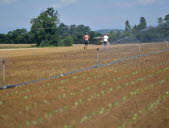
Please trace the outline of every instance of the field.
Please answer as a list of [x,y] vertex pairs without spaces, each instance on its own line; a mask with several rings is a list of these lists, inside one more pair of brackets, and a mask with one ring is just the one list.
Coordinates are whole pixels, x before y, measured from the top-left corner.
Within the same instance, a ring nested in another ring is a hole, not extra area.
[[[0,90],[0,128],[62,128],[160,128],[169,128],[169,69],[169,50],[145,56],[138,57],[133,59],[121,62],[75,73],[59,77],[60,78],[51,78],[54,76],[69,72],[94,66],[96,65],[96,48],[103,47],[101,46],[90,45],[88,50],[83,50],[83,46],[79,45],[72,47],[20,49],[0,50],[1,58],[5,58],[6,68],[6,85],[18,84],[35,80],[49,78],[38,82],[34,82],[13,88],[2,90]],[[109,63],[121,59],[129,58],[138,55],[138,46],[134,44],[130,44],[126,45],[115,45],[112,47],[105,49],[99,51],[99,64]],[[168,49],[168,43],[154,43],[150,44],[141,44],[141,54],[146,54],[166,49]],[[2,88],[2,83],[0,83]]]
[[35,47],[37,45],[35,44],[0,44],[0,49],[3,48],[18,48],[31,47]]

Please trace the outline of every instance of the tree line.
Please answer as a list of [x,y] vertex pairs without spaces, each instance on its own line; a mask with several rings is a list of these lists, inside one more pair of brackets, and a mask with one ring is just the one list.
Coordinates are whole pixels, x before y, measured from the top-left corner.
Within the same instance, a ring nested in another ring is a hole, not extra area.
[[[11,31],[10,31],[6,34],[0,34],[0,44],[37,44],[37,46],[71,46],[74,44],[79,44],[83,43],[83,36],[86,32],[90,35],[91,39],[90,42],[95,45],[98,41],[93,38],[98,36],[102,36],[102,34],[97,32],[91,31],[90,27],[89,26],[81,25],[74,25],[74,24],[69,26],[64,24],[65,23],[60,23],[58,12],[52,8],[47,8],[47,10],[40,13],[40,15],[35,18],[31,19],[30,24],[31,22],[31,28],[29,32],[25,29],[18,29]],[[135,37],[141,42],[151,42],[158,41],[169,40],[169,14],[163,18],[161,17],[157,18],[158,26],[154,27],[150,26],[148,28],[147,24],[146,19],[143,17],[140,18],[140,23],[137,25],[131,26],[128,20],[125,23],[125,27],[124,31],[110,31],[109,34],[111,41],[115,41],[121,38],[134,36]]]
[[158,25],[154,27],[152,26],[147,26],[147,22],[145,18],[143,17],[140,18],[140,23],[137,25],[131,26],[128,20],[125,23],[125,30],[121,32],[120,31],[116,32],[112,31],[109,33],[110,38],[111,36],[111,41],[115,41],[119,39],[121,39],[127,37],[131,37],[138,39],[139,42],[154,42],[169,41],[169,14],[168,14],[163,18],[161,17],[157,18]]
[[74,24],[69,26],[64,24],[65,23],[60,23],[58,12],[52,8],[47,8],[47,10],[41,13],[40,14],[40,15],[35,18],[31,19],[30,24],[31,22],[31,27],[30,31],[28,31],[25,29],[18,29],[11,31],[10,31],[6,34],[0,34],[0,44],[37,44],[37,46],[71,46],[74,44],[78,44],[83,43],[83,36],[86,32],[89,33],[89,34],[91,38],[90,42],[95,43],[94,37],[99,36],[101,36],[101,34],[97,32],[91,31],[90,27],[80,24],[82,25],[74,25]]

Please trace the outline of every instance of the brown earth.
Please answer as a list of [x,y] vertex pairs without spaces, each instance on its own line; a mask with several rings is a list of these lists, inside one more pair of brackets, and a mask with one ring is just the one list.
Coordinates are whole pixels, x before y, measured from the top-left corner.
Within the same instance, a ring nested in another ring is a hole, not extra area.
[[[158,53],[141,57],[126,61],[85,71],[76,73],[58,78],[54,78],[4,90],[0,90],[0,128],[48,128],[147,128],[169,128],[169,110],[168,106],[169,102],[169,51],[165,51]],[[39,78],[54,76],[62,72],[71,71],[87,67],[96,65],[96,48],[99,46],[92,46],[87,50],[83,50],[83,46],[76,46],[78,47],[63,48],[37,49],[37,53],[35,57],[30,50],[11,51],[4,55],[8,62],[7,66],[10,70],[7,71],[7,79],[8,83],[18,83]],[[130,57],[136,54],[137,48],[133,45],[127,46],[119,45],[104,51],[100,51],[100,56],[103,58],[101,63],[110,62],[114,60]],[[149,44],[149,46],[153,52],[163,49],[158,47],[158,48]],[[150,49],[146,45],[145,52],[142,46],[142,52],[147,53]],[[111,59],[110,52],[113,56]],[[36,75],[40,72],[39,76]],[[123,50],[127,48],[129,50]],[[120,54],[114,54],[118,52]],[[128,52],[133,50],[133,52]]]
[[35,47],[37,45],[35,44],[0,44],[0,48],[17,48],[30,47]]
[[[7,86],[8,85],[18,84],[35,80],[39,79],[50,78],[50,77],[73,71],[90,67],[95,66],[96,66],[96,60],[97,52],[96,48],[100,48],[98,56],[99,59],[98,64],[103,64],[115,61],[122,59],[133,57],[138,55],[138,44],[130,44],[126,45],[123,44],[119,45],[113,45],[110,47],[106,49],[101,46],[102,45],[90,45],[87,50],[83,50],[83,45],[77,45],[73,47],[64,47],[50,48],[18,49],[0,49],[0,59],[5,59],[5,70],[6,74],[5,76],[6,82],[5,80]],[[166,43],[154,43],[150,44],[146,43],[148,44],[141,44],[141,54],[145,54],[162,50],[168,48],[166,47]],[[0,82],[0,86],[3,86],[1,80]],[[2,78],[2,73],[0,73],[0,78]],[[2,68],[0,68],[0,72],[2,72]]]

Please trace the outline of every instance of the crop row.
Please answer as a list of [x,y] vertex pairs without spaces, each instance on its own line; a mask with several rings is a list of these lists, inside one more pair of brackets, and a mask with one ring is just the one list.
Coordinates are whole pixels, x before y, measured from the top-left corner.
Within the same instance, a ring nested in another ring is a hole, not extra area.
[[[88,76],[87,78],[85,77],[85,80],[83,80],[81,79],[80,83],[86,82],[90,80],[96,79],[103,76],[107,76],[109,75],[109,71],[110,72],[113,70],[113,72],[117,72],[116,73],[124,70],[122,67],[121,69],[117,71],[112,69],[110,67],[108,71],[107,69],[107,73],[104,73],[97,75],[93,77]],[[144,69],[143,70],[141,69],[137,71],[131,73],[135,75],[136,74],[139,72],[145,71],[149,69],[154,68],[157,66],[162,65],[166,63],[168,63],[168,61],[158,64],[155,65]],[[40,88],[44,86],[44,87],[53,86],[51,85],[56,85],[56,84],[55,82],[51,82],[47,84],[42,84],[44,85],[40,86]],[[10,94],[11,95],[11,96],[16,94],[19,95],[19,93],[22,94],[26,93],[22,91],[20,92],[16,91]],[[67,81],[68,83],[69,81],[69,79],[65,79],[65,78],[59,82],[57,83],[63,83]],[[93,75],[97,73],[98,74],[99,72],[99,70],[95,70],[94,72],[90,73],[90,75]],[[85,74],[86,76],[86,73],[83,74],[78,76],[73,76],[74,79],[75,77],[75,79],[80,77],[80,76],[84,77]],[[58,89],[62,89],[66,87],[65,86],[61,84],[61,86],[57,86]],[[120,79],[119,80],[123,78],[117,77],[119,78],[114,78],[114,82],[116,79]],[[127,77],[131,75],[129,74],[127,75],[124,76]],[[27,89],[28,92],[30,92],[30,89]],[[8,96],[10,95],[7,93],[5,94]],[[147,62],[143,64],[147,65],[145,64],[149,62]],[[22,87],[21,85],[20,87]],[[37,89],[39,89],[38,87]]]
[[106,107],[103,107],[99,109],[101,110],[94,112],[93,111],[90,115],[86,115],[80,118],[79,122],[82,123],[83,123],[90,120],[91,118],[96,117],[98,118],[99,114],[100,116],[106,114],[108,113],[106,112],[110,112],[112,108],[126,101],[130,98],[131,98],[136,95],[140,94],[146,91],[151,90],[151,89],[164,83],[169,80],[169,79],[168,75],[165,79],[158,81],[157,82],[147,86],[143,89],[136,89],[136,90],[132,92],[132,91],[127,95],[122,97],[122,99],[118,101],[116,101],[112,103],[107,104]]
[[[161,76],[168,76],[167,73],[169,68],[168,65],[168,61],[163,61],[167,58],[157,60],[157,62],[155,60],[151,61],[144,61],[147,63],[141,63],[137,65],[132,68],[126,69],[126,71],[119,71],[123,68],[117,67],[120,69],[113,68],[116,66],[108,66],[104,67],[99,70],[91,70],[96,73],[85,72],[86,76],[78,77],[83,73],[78,73],[74,75],[66,76],[56,79],[47,80],[46,83],[48,84],[42,84],[46,81],[40,82],[43,86],[37,86],[37,84],[30,84],[30,86],[20,86],[22,87],[6,90],[2,90],[3,94],[3,97],[0,97],[0,104],[3,110],[6,106],[13,106],[11,113],[13,113],[11,117],[7,110],[9,109],[5,109],[4,112],[0,112],[1,119],[13,121],[16,116],[17,120],[23,118],[17,123],[18,127],[23,127],[26,125],[29,127],[35,127],[31,125],[38,125],[48,121],[56,116],[60,120],[60,116],[71,115],[73,114],[73,118],[65,121],[65,128],[68,128],[78,123],[77,125],[82,125],[87,122],[93,119],[101,116],[106,114],[108,105],[116,103],[116,107],[117,106],[138,94],[144,92],[141,85],[145,82],[147,85],[151,83],[155,83],[152,88],[158,85],[168,82],[168,78],[165,79]],[[100,102],[104,104],[99,104],[95,109],[93,108],[79,115],[79,118],[74,118],[73,111],[77,115],[77,111],[84,110],[82,106],[86,106],[92,107],[92,103],[96,104]],[[127,89],[131,92],[126,92],[121,95],[118,95],[117,100],[111,96]],[[20,109],[17,108],[17,103],[20,103]],[[104,82],[98,82],[103,78]],[[108,102],[102,100],[108,98]],[[35,111],[40,114],[36,115],[34,113]],[[107,69],[108,73],[106,71],[106,67],[111,67]],[[160,60],[164,62],[162,62],[157,64]],[[73,86],[70,84],[76,82]],[[4,95],[6,91],[8,95]],[[91,80],[89,77],[93,76]],[[99,112],[104,114],[97,114]],[[91,118],[87,119],[89,115]],[[157,77],[157,80],[153,79]],[[131,97],[128,97],[130,93]],[[127,64],[125,63],[120,65]],[[96,114],[92,114],[96,112]]]
[[[164,64],[168,64],[165,62],[161,63],[160,63],[152,66],[147,69],[142,69],[144,70],[141,69],[131,73],[131,74],[126,75],[122,77],[118,77],[111,80],[113,82],[115,82],[119,80],[123,80],[124,78],[131,77],[131,75],[135,75],[139,73],[140,72],[142,72],[143,74],[143,72],[148,70],[148,69],[152,69],[158,66],[160,66]],[[120,87],[135,83],[141,80],[143,80],[148,77],[152,77],[154,75],[149,74],[146,76],[142,77],[130,82],[124,83],[126,84],[122,84],[118,86],[117,87],[117,88],[121,88]],[[95,88],[99,86],[102,86],[106,84],[110,83],[110,81],[105,82],[107,81],[104,82],[101,84],[88,86],[84,88],[79,89],[80,93],[81,92],[87,91],[93,88]],[[78,94],[78,91],[77,93],[71,92],[67,93],[69,94],[63,93],[63,94],[58,96],[59,99],[64,98],[66,98],[68,96],[74,95],[74,96]],[[25,97],[23,98],[32,98],[36,96],[37,95],[42,95],[40,94],[35,93],[28,96],[28,95],[23,96]],[[22,92],[23,95],[26,92],[24,91],[16,91],[11,94],[14,95],[14,94],[20,96]],[[49,92],[52,91],[62,88],[58,86],[58,88],[51,89],[51,88],[46,90],[45,93],[51,93]],[[96,78],[94,79],[99,78],[103,76],[109,75],[109,73],[105,73],[107,74],[103,74],[93,77]],[[30,92],[30,89],[26,89],[27,92],[31,93],[33,92]],[[79,83],[83,84],[81,83],[84,83],[80,81]],[[91,79],[89,78],[89,80],[93,80]],[[9,96],[8,94],[5,95]],[[43,94],[44,94],[44,93],[40,92]],[[12,99],[13,101],[15,100],[13,99]],[[9,102],[11,102],[10,99]],[[169,62],[168,60],[167,62]],[[85,80],[84,82],[86,82]],[[102,93],[104,93],[103,91]],[[20,98],[22,98],[21,96]],[[87,80],[88,82],[88,79]],[[50,87],[50,84],[49,85]]]
[[[31,77],[33,73],[34,74],[34,76],[36,76],[35,73],[32,72],[28,74],[27,75],[24,73],[24,74],[21,74],[22,77],[17,78],[16,76],[14,76],[15,78],[13,79],[17,83],[21,82],[21,78],[23,79],[24,78],[24,81],[23,82],[25,82],[25,81],[31,81],[31,79],[28,78]],[[58,74],[56,72],[53,71],[53,73],[50,76]],[[20,71],[18,72],[17,75],[20,75],[18,73],[22,71]],[[56,67],[56,66],[52,66],[52,67]],[[32,70],[32,71],[36,71],[36,70]],[[31,70],[28,70],[28,71],[31,71]],[[38,74],[41,74],[38,72]],[[13,77],[10,77],[10,79]],[[25,74],[25,77],[24,77]],[[37,77],[36,78],[38,79]],[[14,74],[13,74],[14,75]],[[30,75],[31,74],[31,75]],[[23,77],[23,78],[22,77]],[[41,78],[42,78],[42,77]]]
[[[86,67],[86,68],[90,65],[95,65],[95,58],[92,59],[94,60],[89,62],[89,61],[87,60],[91,58],[86,58],[82,60],[78,60],[78,58],[62,58],[62,60],[61,60],[53,55],[45,57],[43,59],[37,58],[31,58],[33,59],[28,58],[27,60],[24,58],[18,60],[20,60],[19,62],[13,61],[15,62],[13,65],[15,65],[15,67],[12,66],[12,64],[7,65],[9,73],[7,74],[12,74],[9,77],[17,81],[16,82],[20,80],[20,76],[18,79],[17,77],[18,75],[23,77],[25,78],[30,76],[30,74],[33,75],[38,78],[49,77],[53,75],[58,74],[62,72],[62,70],[68,71],[72,71],[72,69],[77,70],[77,66],[78,68],[82,68]],[[53,60],[59,60],[59,63],[58,61],[56,62]],[[17,70],[14,72],[14,69]],[[11,71],[13,71],[14,73],[10,72]],[[18,70],[15,69],[21,69],[19,70]],[[26,69],[25,67],[26,65]],[[40,61],[37,61],[38,60]],[[40,67],[42,68],[39,68]],[[56,71],[58,72],[55,72]],[[42,75],[39,75],[40,74]],[[43,75],[45,76],[42,76]],[[8,77],[7,78],[8,80]]]
[[160,103],[165,101],[169,96],[169,92],[165,92],[165,94],[161,96],[154,102],[150,104],[147,108],[140,110],[133,114],[133,116],[128,120],[120,125],[118,128],[126,128],[126,127],[129,123],[133,123],[132,124],[137,122],[138,118],[151,111],[155,109],[156,107],[157,109],[157,107]]
[[[75,101],[73,105],[74,106],[65,106],[61,108],[59,108],[55,110],[45,113],[44,115],[49,115],[44,117],[48,117],[48,118],[52,116],[53,114],[57,114],[54,112],[58,111],[56,112],[60,113],[66,110],[74,109],[78,107],[78,105],[83,104],[85,104],[85,101],[86,100],[78,99],[78,101]],[[101,91],[100,94],[95,95],[95,94],[92,96],[90,96],[94,98],[85,98],[87,99],[86,101],[91,102],[89,101],[93,100],[98,97],[105,95],[106,93],[110,93],[112,92],[112,88],[111,88],[107,91]],[[140,90],[136,90],[138,91],[130,92],[131,97],[132,96],[138,93],[142,92],[144,92]],[[161,80],[161,81],[151,85],[151,87],[156,86],[154,85],[160,84],[164,82],[168,79],[168,76],[166,80]],[[27,111],[32,108],[29,107],[27,106],[25,107],[26,111]],[[129,96],[124,96],[122,101],[126,100],[128,97]],[[40,120],[44,119],[43,117],[39,117],[38,120],[40,119]],[[101,109],[99,113],[102,113],[103,109]],[[83,116],[81,120],[85,120],[83,119],[87,117],[85,116],[84,118]],[[119,103],[117,102],[113,103],[118,105]],[[163,71],[166,69],[159,71],[158,72],[158,73]],[[44,103],[46,102],[46,103],[49,101],[45,100]],[[38,122],[37,119],[36,121],[32,121],[34,122]],[[145,80],[143,79],[138,79],[141,80]],[[94,115],[96,114],[97,115],[96,113],[98,113],[97,111]],[[144,89],[147,90],[147,88]],[[58,100],[54,101],[57,102],[57,101]],[[18,112],[21,113],[23,112]],[[31,123],[34,124],[36,123]],[[62,98],[64,98],[63,96]],[[34,107],[33,105],[32,107]]]
[[[165,79],[158,81],[157,82],[152,84],[148,86],[143,89],[136,89],[135,91],[131,91],[128,95],[122,97],[122,99],[118,101],[116,101],[112,103],[107,104],[106,107],[102,107],[99,111],[93,112],[89,115],[84,115],[86,116],[81,117],[79,121],[81,124],[87,122],[85,121],[89,121],[92,118],[97,117],[98,119],[98,116],[102,116],[108,112],[110,112],[113,107],[115,107],[120,104],[122,104],[122,103],[127,101],[128,99],[132,98],[136,95],[143,93],[143,92],[151,90],[151,89],[164,83],[168,80],[169,80],[169,77],[166,77]],[[48,113],[43,113],[45,114],[41,117],[40,117],[36,120],[29,122],[31,121],[25,121],[25,124],[30,126],[31,125],[36,125],[41,122],[45,120],[47,120],[54,115],[56,115],[62,113],[63,111],[67,111],[71,109],[71,108],[72,107],[67,106],[63,106],[65,107],[61,108],[47,112]],[[75,105],[72,109],[75,109],[76,108],[78,104],[81,103],[84,104],[84,101],[80,99],[79,98],[79,103],[78,102],[75,102],[74,105]],[[65,127],[69,127],[71,128],[71,124],[67,125],[65,125]],[[73,120],[75,121],[71,121],[75,123],[78,121]]]
[[[13,81],[15,81],[16,83],[13,84],[17,84],[22,82],[27,82],[27,81],[30,81],[36,78],[36,79],[41,79],[41,78],[51,77],[51,76],[54,76],[59,74],[62,74],[64,72],[64,69],[66,71],[67,70],[68,71],[65,66],[63,66],[63,64],[59,64],[59,65],[54,65],[54,63],[50,61],[51,64],[48,64],[48,66],[44,66],[43,63],[42,64],[43,66],[40,66],[40,67],[43,67],[42,69],[38,69],[37,67],[35,71],[34,66],[32,66],[30,67],[31,70],[23,70],[23,72],[21,72],[21,70],[17,71],[17,72],[14,72],[14,69],[18,69],[15,67],[13,69],[9,69],[9,71],[13,71],[13,73],[11,74],[11,76],[7,76],[7,80],[9,79],[9,77],[10,77],[10,79],[13,79]],[[82,66],[82,64],[79,65],[77,66],[76,67],[78,67],[79,70],[80,68],[84,68],[84,66]],[[91,66],[91,64],[84,64],[84,65],[90,65]],[[72,64],[73,67],[75,67],[75,65],[74,64]],[[21,65],[19,66],[19,69],[21,69]],[[10,85],[12,82],[10,82],[10,83],[7,81]],[[62,67],[59,67],[59,65],[61,65]],[[23,66],[25,67],[25,64],[24,65],[22,65]],[[69,67],[71,64],[69,64]],[[46,69],[43,68],[46,67]],[[39,62],[41,64],[40,62]],[[30,65],[32,65],[30,64]],[[8,74],[10,74],[8,73]],[[34,76],[32,77],[32,76]],[[30,62],[29,62],[30,63]],[[58,62],[57,62],[58,63]],[[37,64],[36,64],[37,65]],[[37,69],[38,69],[38,70]],[[57,71],[57,72],[56,72]],[[11,81],[11,80],[10,80]]]
[[[75,96],[78,94],[71,92],[73,93],[59,95],[58,98],[59,99],[61,99],[66,98],[69,94],[69,96],[74,95]],[[100,95],[106,93],[106,91],[102,90],[104,91],[100,92],[100,94],[97,94],[98,97]],[[74,104],[76,106],[80,103],[77,103],[82,101],[80,99],[79,101],[75,101]],[[25,106],[25,107],[27,111],[29,107],[30,110],[32,108],[29,106]],[[97,96],[95,95],[93,96],[92,96],[89,98],[88,99],[89,101],[94,97]],[[24,99],[28,99],[29,97],[28,96],[24,96]],[[142,77],[144,78],[140,78],[137,80],[143,80],[146,78]],[[86,91],[90,89],[90,87],[88,87],[87,86]],[[47,102],[48,102],[48,101],[44,99],[43,101],[45,102],[43,103]],[[51,102],[57,102],[56,98],[54,101]],[[103,83],[103,85],[106,84],[106,83],[107,82]],[[130,82],[133,83],[134,83],[134,81]],[[86,90],[82,90],[80,91],[84,91]],[[51,92],[47,92],[45,93],[49,93]],[[126,86],[128,84],[127,82]],[[11,100],[8,101],[11,102]],[[35,103],[32,104],[35,105]],[[101,86],[102,86],[102,85],[98,85]],[[125,85],[120,85],[123,86]],[[110,89],[111,91],[111,88]]]

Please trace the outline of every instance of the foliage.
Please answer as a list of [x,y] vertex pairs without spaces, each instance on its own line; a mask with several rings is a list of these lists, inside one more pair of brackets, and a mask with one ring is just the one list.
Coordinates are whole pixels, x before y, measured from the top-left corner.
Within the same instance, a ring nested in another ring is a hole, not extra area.
[[68,37],[65,37],[61,40],[60,41],[58,44],[58,46],[72,46],[73,44],[73,38],[70,36],[66,36]]
[[[57,11],[56,11],[52,8],[48,8],[48,9],[40,14],[41,15],[36,18],[33,18],[31,21],[32,26],[31,29],[31,34],[32,34],[34,38],[32,39],[37,43],[38,47],[43,41],[43,45],[49,46],[50,45],[54,45],[54,41],[56,45],[58,42],[59,36],[57,32],[58,30],[57,26],[59,23],[58,15]],[[58,38],[55,38],[56,37]],[[47,44],[44,44],[45,43]]]
[[167,14],[164,19],[165,21],[169,21],[169,14]]
[[139,41],[140,42],[156,42],[169,41],[169,36],[168,38],[169,32],[169,14],[165,16],[164,21],[162,17],[157,18],[158,26],[154,27],[151,26],[147,27],[147,23],[145,18],[143,17],[140,18],[140,23],[137,25],[133,25],[135,26],[131,27],[128,20],[125,23],[125,31],[123,32],[115,32],[111,31],[109,34],[109,38],[110,37],[112,42],[117,40],[120,39],[127,37],[131,37],[135,36]]
[[140,23],[137,27],[138,30],[141,30],[146,28],[147,26],[146,19],[143,17],[140,18]]
[[126,32],[130,32],[131,28],[131,27],[128,20],[125,22],[125,30]]
[[[40,13],[40,15],[35,18],[31,19],[30,23],[32,24],[30,32],[29,32],[25,29],[18,29],[11,31],[10,31],[6,34],[0,34],[0,44],[37,44],[37,46],[72,46],[72,44],[82,44],[84,43],[83,36],[86,32],[89,33],[90,39],[90,44],[97,44],[98,40],[95,40],[95,37],[103,37],[102,33],[91,31],[90,27],[82,24],[81,25],[77,25],[73,24],[69,26],[64,24],[65,23],[60,23],[59,16],[58,12],[52,8],[47,8],[47,10]],[[168,37],[169,33],[169,14],[168,14],[163,18],[161,17],[157,18],[158,26],[154,27],[151,26],[147,27],[147,23],[145,18],[144,17],[140,17],[140,23],[137,25],[131,26],[128,19],[127,21],[126,19],[125,26],[125,31],[116,30],[116,31],[113,30],[109,32],[110,41],[112,42],[127,37],[131,37],[135,36],[140,42],[149,42],[168,41],[169,39]]]
[[2,34],[0,34],[0,43],[2,44],[6,43],[7,44],[30,44],[29,40],[30,42],[30,37],[31,37],[29,33],[28,33],[26,29],[17,29],[13,31],[10,31],[6,34],[8,35]]
[[7,41],[6,37],[8,37],[4,34],[0,34],[0,44],[6,43],[6,39]]
[[94,36],[100,35],[99,33],[91,31],[89,26],[79,25],[72,25],[68,26],[63,23],[60,23],[58,12],[56,11],[52,8],[47,8],[47,10],[40,13],[40,15],[35,18],[31,19],[30,23],[32,24],[30,32],[26,32],[28,31],[25,29],[17,29],[13,31],[8,32],[8,34],[0,34],[0,43],[3,44],[37,44],[37,46],[43,46],[41,47],[52,46],[72,46],[73,43],[78,44],[83,43],[83,35],[87,32],[91,34],[91,43],[95,43]]

